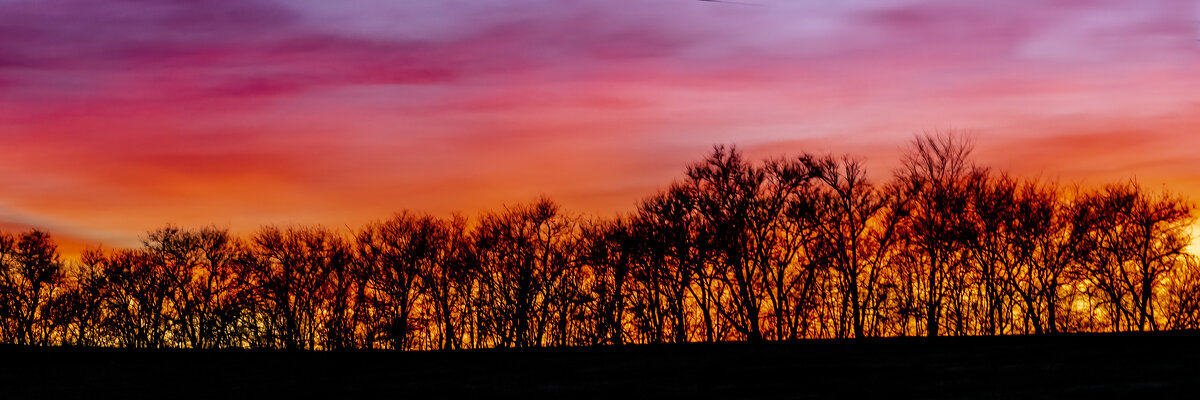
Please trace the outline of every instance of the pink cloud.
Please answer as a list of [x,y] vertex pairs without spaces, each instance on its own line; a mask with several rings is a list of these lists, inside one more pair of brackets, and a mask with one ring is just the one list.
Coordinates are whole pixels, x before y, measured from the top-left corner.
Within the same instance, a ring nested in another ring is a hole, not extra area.
[[125,241],[161,223],[222,224],[245,230],[262,223],[356,224],[408,208],[439,213],[474,212],[547,194],[582,212],[609,213],[632,209],[632,203],[676,178],[714,143],[736,143],[754,158],[809,151],[853,154],[867,158],[874,178],[885,179],[909,136],[928,129],[962,129],[980,134],[980,159],[1021,173],[1111,177],[1128,170],[1150,179],[1195,182],[1194,156],[1177,151],[1194,143],[1196,77],[1194,34],[1185,2],[1067,1],[983,4],[935,1],[890,5],[764,1],[766,7],[740,7],[694,1],[631,2],[534,0],[335,3],[207,0],[201,2],[90,2],[86,13],[77,2],[10,2],[0,6],[0,36],[20,39],[0,48],[0,198],[15,214],[59,222],[76,236]]

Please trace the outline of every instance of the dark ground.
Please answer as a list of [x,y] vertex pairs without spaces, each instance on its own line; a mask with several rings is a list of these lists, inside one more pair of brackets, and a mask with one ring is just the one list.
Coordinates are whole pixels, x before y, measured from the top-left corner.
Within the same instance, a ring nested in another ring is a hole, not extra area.
[[373,398],[523,397],[628,399],[633,398],[1022,398],[1200,398],[1200,332],[1153,334],[1097,334],[1042,337],[942,338],[932,340],[916,338],[871,339],[863,342],[826,340],[758,344],[734,343],[519,350],[491,350],[443,352],[394,352],[294,353],[270,351],[142,351],[138,350],[0,347],[0,399],[117,397],[130,398],[341,398],[369,396]]

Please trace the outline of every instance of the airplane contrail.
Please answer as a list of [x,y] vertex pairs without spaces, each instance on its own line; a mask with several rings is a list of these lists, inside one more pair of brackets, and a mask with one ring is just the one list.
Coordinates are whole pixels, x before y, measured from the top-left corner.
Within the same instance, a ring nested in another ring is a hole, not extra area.
[[699,1],[712,2],[716,2],[732,4],[751,6],[763,6],[762,4],[752,3],[739,2],[735,1],[717,0],[701,0]]

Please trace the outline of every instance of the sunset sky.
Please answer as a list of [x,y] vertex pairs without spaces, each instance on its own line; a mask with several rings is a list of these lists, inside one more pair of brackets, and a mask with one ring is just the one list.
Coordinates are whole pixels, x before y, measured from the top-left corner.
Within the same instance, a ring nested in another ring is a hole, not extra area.
[[319,224],[343,230],[406,209],[444,215],[458,210],[468,215],[548,195],[573,212],[602,215],[631,210],[637,200],[681,177],[685,165],[701,158],[714,143],[736,144],[754,158],[809,152],[850,153],[867,159],[876,179],[886,179],[914,133],[937,130],[968,131],[977,141],[977,161],[1018,174],[1093,185],[1133,177],[1148,186],[1200,197],[1200,18],[1195,0],[1049,1],[839,1],[743,0],[754,5],[688,0],[182,0],[168,1],[0,0],[0,230],[48,229],[70,254],[83,245],[132,246],[146,230],[170,223],[186,226],[215,225],[246,233],[263,224]]

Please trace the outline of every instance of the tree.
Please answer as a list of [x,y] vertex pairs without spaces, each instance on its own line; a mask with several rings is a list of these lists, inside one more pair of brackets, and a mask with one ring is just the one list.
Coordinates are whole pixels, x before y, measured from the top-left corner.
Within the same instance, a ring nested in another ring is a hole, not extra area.
[[440,327],[441,349],[462,349],[461,326],[467,318],[467,301],[472,291],[474,281],[473,276],[480,270],[471,244],[466,218],[456,215],[449,220],[439,220],[434,231],[430,233],[435,239],[436,249],[435,262],[425,264],[419,273],[434,312],[436,324]]
[[191,232],[194,238],[199,266],[186,290],[191,308],[188,312],[191,329],[191,340],[197,348],[247,347],[253,340],[253,332],[256,328],[253,319],[253,313],[257,300],[256,286],[252,279],[255,272],[253,268],[258,265],[247,243],[231,234],[225,229],[207,227]]
[[153,335],[152,347],[171,345],[182,347],[203,348],[207,347],[204,320],[209,314],[203,309],[209,299],[196,297],[190,289],[193,284],[193,277],[206,272],[200,270],[198,235],[170,225],[150,232],[143,241],[142,257],[147,272],[156,284],[149,301],[153,303],[153,310],[159,310],[164,332],[159,332],[157,327]]
[[1170,272],[1164,283],[1165,287],[1163,310],[1164,328],[1172,330],[1195,329],[1200,329],[1200,262],[1193,254],[1183,258],[1183,262]]
[[3,338],[5,342],[29,345],[45,345],[50,343],[50,334],[53,329],[49,317],[54,299],[62,292],[63,274],[63,264],[60,260],[56,245],[47,233],[35,229],[15,237],[0,234],[0,314],[5,326]]
[[590,277],[589,294],[594,297],[588,317],[593,320],[589,337],[588,344],[607,344],[620,345],[624,343],[625,312],[630,284],[626,283],[632,281],[631,274],[636,258],[640,255],[641,238],[636,236],[630,223],[626,218],[617,218],[612,220],[596,220],[582,225],[580,232],[580,264],[587,268]]
[[764,298],[764,267],[754,253],[752,231],[769,223],[763,220],[761,213],[756,213],[758,191],[766,179],[764,172],[748,164],[736,149],[717,146],[705,160],[688,168],[687,175],[697,189],[695,193],[697,209],[705,221],[706,234],[711,240],[713,274],[719,277],[725,290],[730,294],[729,302],[718,308],[723,319],[729,323],[749,341],[763,341],[760,319]]
[[82,346],[96,346],[104,343],[104,334],[100,327],[105,311],[103,307],[106,291],[105,273],[103,269],[105,255],[98,249],[86,249],[81,255],[81,262],[66,274],[69,278],[58,308],[66,326],[62,338],[62,345],[70,344]]
[[1192,204],[1165,191],[1157,196],[1147,193],[1134,181],[1123,184],[1108,185],[1098,192],[1080,200],[1092,228],[1087,234],[1096,255],[1086,267],[1086,277],[1101,297],[1113,330],[1120,331],[1122,324],[1128,329],[1147,330],[1159,330],[1159,323],[1155,315],[1156,290],[1163,276],[1168,273],[1181,261],[1190,237],[1189,228],[1194,220],[1192,213]]
[[434,271],[441,262],[443,241],[448,240],[444,226],[432,217],[401,213],[388,220],[369,225],[357,234],[358,253],[372,272],[370,289],[380,297],[380,303],[385,311],[386,327],[385,331],[393,349],[407,349],[411,332],[410,325],[411,314],[424,289],[420,280],[423,271]]
[[556,204],[548,199],[542,199],[532,204],[510,207],[499,213],[487,213],[482,217],[474,235],[474,245],[482,270],[479,278],[484,286],[482,296],[477,298],[482,327],[496,347],[528,347],[541,346],[551,314],[555,291],[562,278],[574,264],[573,236],[577,227],[574,220],[563,215]]
[[1000,264],[1002,282],[1014,296],[1025,325],[1032,325],[1034,334],[1059,332],[1060,309],[1071,311],[1071,304],[1063,304],[1062,293],[1065,285],[1071,284],[1078,268],[1092,258],[1087,240],[1089,218],[1056,185],[1034,181],[1011,186],[1012,198],[1010,208],[1001,221],[981,228],[984,238],[1004,232],[1004,246],[991,247],[997,254],[994,258],[1007,261]]
[[104,307],[107,311],[104,321],[106,329],[120,346],[130,348],[160,348],[167,345],[166,337],[172,326],[173,311],[169,309],[169,300],[176,289],[172,282],[149,258],[144,251],[124,249],[111,252],[104,260],[104,270],[107,287]]
[[[983,174],[983,170],[973,165],[969,159],[973,146],[965,137],[947,133],[934,133],[916,137],[911,143],[909,151],[902,160],[903,167],[895,175],[905,197],[907,216],[902,233],[911,266],[911,278],[916,280],[918,300],[924,311],[925,334],[931,337],[939,335],[941,319],[948,293],[964,284],[960,279],[967,265],[969,253],[966,245],[970,239],[971,230],[962,217],[969,212],[970,203],[968,194]],[[962,332],[961,325],[953,331]],[[956,319],[961,324],[962,318],[960,314]]]
[[269,344],[291,350],[325,348],[326,325],[330,303],[328,288],[331,273],[345,269],[349,265],[351,253],[347,242],[327,229],[316,227],[292,227],[285,229],[274,227],[263,227],[253,238],[253,251],[260,265],[254,268],[262,293],[265,309],[258,312],[264,313],[263,322]]
[[668,190],[640,201],[637,212],[630,223],[631,234],[635,240],[632,257],[633,263],[631,274],[637,289],[631,295],[635,325],[648,342],[685,342],[689,340],[689,312],[687,299],[690,295],[699,309],[704,326],[705,340],[711,342],[718,336],[715,327],[717,315],[716,307],[720,300],[714,293],[715,281],[720,278],[705,270],[706,262],[710,253],[707,238],[701,234],[704,230],[702,217],[697,211],[694,187],[673,184]]
[[849,304],[854,337],[860,339],[876,332],[865,329],[865,320],[877,321],[882,299],[879,288],[882,270],[887,267],[899,240],[896,230],[906,205],[896,203],[902,199],[891,191],[877,189],[867,178],[866,170],[860,161],[847,157],[819,157],[807,155],[800,159],[824,186],[815,202],[819,220],[813,225],[832,265],[839,277],[843,296],[843,304]]
[[818,240],[821,225],[819,192],[813,182],[817,177],[811,165],[800,160],[778,159],[767,162],[763,167],[765,182],[759,191],[753,213],[751,234],[752,240],[751,253],[764,272],[765,293],[770,305],[772,320],[770,329],[775,340],[795,339],[805,335],[804,324],[800,321],[807,317],[818,278],[817,270],[828,265],[828,252]]
[[27,345],[77,345],[140,348],[266,348],[324,350],[383,347],[397,350],[554,346],[737,340],[754,341],[815,337],[860,338],[883,335],[981,335],[1200,328],[1200,263],[1188,251],[1194,204],[1169,192],[1151,193],[1132,180],[1091,190],[1059,188],[1056,183],[1018,178],[976,166],[970,159],[972,143],[961,135],[934,133],[916,136],[892,180],[878,184],[869,179],[863,162],[849,156],[802,156],[751,161],[735,148],[720,146],[686,170],[685,178],[638,202],[636,212],[614,218],[578,219],[547,198],[487,213],[472,221],[458,215],[445,219],[406,211],[343,235],[315,226],[264,227],[244,239],[218,228],[185,229],[170,225],[147,232],[138,248],[84,251],[78,262],[61,260],[55,242],[43,231],[0,235],[0,342]]

